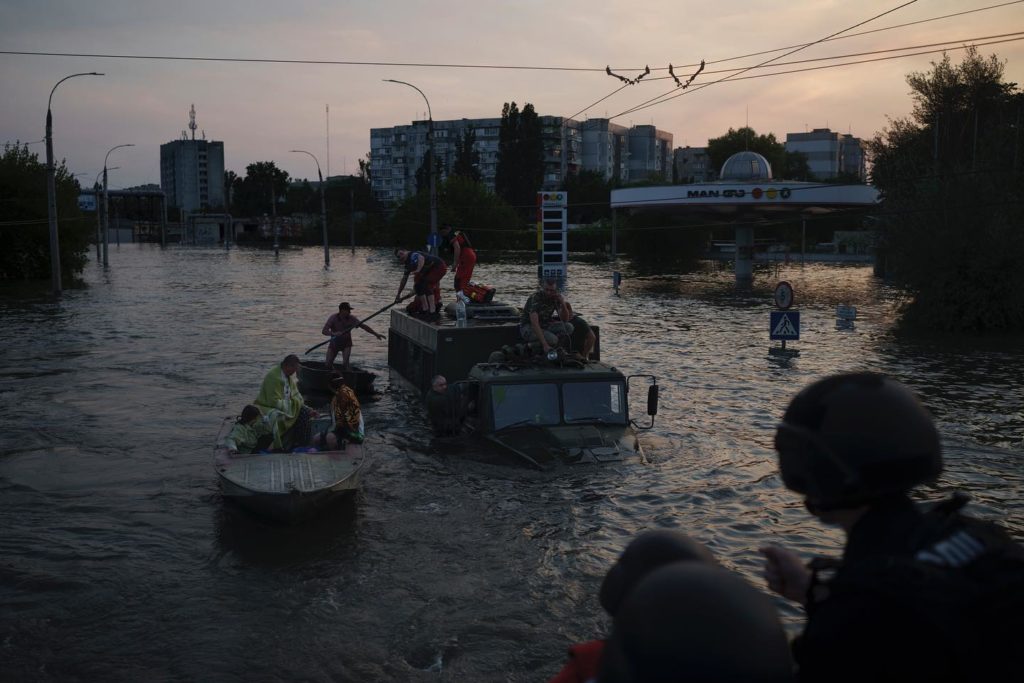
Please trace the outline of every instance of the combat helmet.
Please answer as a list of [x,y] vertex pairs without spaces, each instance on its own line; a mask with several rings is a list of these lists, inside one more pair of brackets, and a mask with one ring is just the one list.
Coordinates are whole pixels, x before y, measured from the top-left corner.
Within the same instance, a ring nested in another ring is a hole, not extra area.
[[790,403],[776,432],[775,447],[778,452],[781,476],[786,487],[804,495],[809,508],[821,510],[852,508],[890,495],[903,493],[915,486],[935,479],[943,469],[939,437],[932,418],[910,390],[895,380],[875,373],[854,373],[833,376],[815,382],[798,393]]

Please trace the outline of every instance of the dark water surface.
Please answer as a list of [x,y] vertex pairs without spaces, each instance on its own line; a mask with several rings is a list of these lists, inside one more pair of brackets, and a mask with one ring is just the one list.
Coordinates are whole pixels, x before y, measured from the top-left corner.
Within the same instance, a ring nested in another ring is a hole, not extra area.
[[[836,553],[842,536],[814,522],[776,477],[771,432],[791,394],[810,381],[836,371],[867,369],[889,372],[918,390],[941,424],[948,470],[929,496],[959,487],[973,494],[976,514],[1000,519],[1024,537],[1024,344],[1019,340],[902,341],[891,334],[896,298],[863,267],[790,266],[758,276],[751,294],[738,295],[728,271],[627,279],[618,298],[611,291],[611,264],[572,264],[569,297],[581,314],[602,327],[602,356],[628,373],[654,372],[663,388],[656,428],[641,437],[652,464],[538,473],[482,464],[432,448],[417,399],[388,380],[385,343],[356,331],[354,358],[379,372],[381,398],[364,406],[372,459],[361,494],[331,517],[298,528],[268,525],[223,505],[210,454],[223,419],[253,399],[264,372],[288,352],[301,352],[321,340],[320,327],[343,299],[364,315],[393,300],[400,272],[384,250],[333,251],[331,272],[323,272],[319,250],[271,252],[122,245],[105,273],[91,262],[85,272],[86,285],[55,300],[38,290],[0,289],[0,678],[7,680],[300,680],[333,681],[544,680],[560,668],[567,645],[602,633],[606,625],[595,595],[604,573],[629,539],[644,528],[681,527],[707,542],[724,562],[761,586],[758,545],[783,542],[807,553]],[[786,362],[767,355],[770,293],[779,278],[794,284],[803,324],[800,357]],[[529,262],[489,264],[485,254],[477,276],[499,288],[499,298],[521,306],[536,268]],[[837,332],[833,313],[838,302],[859,307],[856,330]],[[790,628],[799,627],[800,613],[779,600]],[[369,324],[385,332],[386,313]]]

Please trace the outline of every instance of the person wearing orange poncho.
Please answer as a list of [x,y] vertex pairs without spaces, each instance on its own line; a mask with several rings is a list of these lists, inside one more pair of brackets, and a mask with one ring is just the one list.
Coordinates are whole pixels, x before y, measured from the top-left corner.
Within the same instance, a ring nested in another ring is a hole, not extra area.
[[327,450],[340,450],[345,448],[347,443],[361,444],[365,437],[365,431],[360,404],[352,388],[345,384],[343,378],[339,377],[332,382],[335,392],[331,402],[332,423],[315,437],[314,445]]

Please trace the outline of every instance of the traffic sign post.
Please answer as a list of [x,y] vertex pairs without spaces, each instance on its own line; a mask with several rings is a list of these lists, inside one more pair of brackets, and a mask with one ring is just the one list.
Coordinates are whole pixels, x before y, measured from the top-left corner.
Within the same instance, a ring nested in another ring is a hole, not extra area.
[[773,347],[769,348],[769,353],[780,355],[798,355],[799,351],[786,349],[786,342],[800,339],[800,311],[790,310],[794,300],[794,290],[788,282],[782,281],[776,287],[773,296],[774,302],[779,310],[770,312],[769,329],[770,341],[781,340],[781,349]]

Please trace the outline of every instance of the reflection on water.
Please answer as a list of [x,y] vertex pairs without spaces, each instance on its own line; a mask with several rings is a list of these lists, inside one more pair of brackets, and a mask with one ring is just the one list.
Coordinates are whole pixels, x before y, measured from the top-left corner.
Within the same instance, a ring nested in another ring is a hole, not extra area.
[[[760,585],[757,546],[781,541],[809,554],[836,552],[840,535],[813,522],[776,477],[771,431],[794,391],[829,372],[865,369],[884,371],[912,385],[938,418],[947,454],[947,471],[930,496],[958,488],[972,492],[977,513],[1001,519],[1023,536],[1024,344],[1012,339],[938,341],[900,338],[891,333],[899,297],[872,278],[868,267],[791,265],[757,273],[752,288],[737,294],[730,271],[716,268],[683,275],[633,278],[626,263],[572,264],[568,296],[576,309],[601,328],[603,357],[627,373],[654,372],[662,388],[656,428],[641,437],[652,463],[538,473],[482,463],[445,443],[432,442],[418,399],[388,377],[385,344],[357,330],[353,358],[378,374],[379,399],[364,406],[372,458],[362,491],[328,517],[298,528],[269,525],[221,502],[210,454],[221,420],[252,400],[264,371],[285,355],[319,343],[322,323],[346,299],[363,316],[392,301],[402,272],[384,250],[335,251],[327,273],[317,250],[272,252],[122,245],[107,272],[89,264],[85,286],[53,301],[42,288],[0,289],[0,409],[5,425],[0,437],[0,606],[0,641],[8,675],[16,680],[155,679],[538,680],[556,672],[568,644],[601,633],[606,625],[595,597],[602,575],[628,540],[643,528],[680,526],[709,544],[724,562]],[[798,357],[769,355],[768,320],[772,291],[779,278],[793,283],[803,323]],[[477,277],[498,289],[498,298],[520,306],[530,292],[535,265],[528,256],[491,260],[484,252]],[[858,308],[855,330],[835,330],[837,304]],[[615,267],[626,276],[618,297],[610,286]],[[792,627],[799,612],[779,601]],[[370,324],[386,328],[386,313]]]

